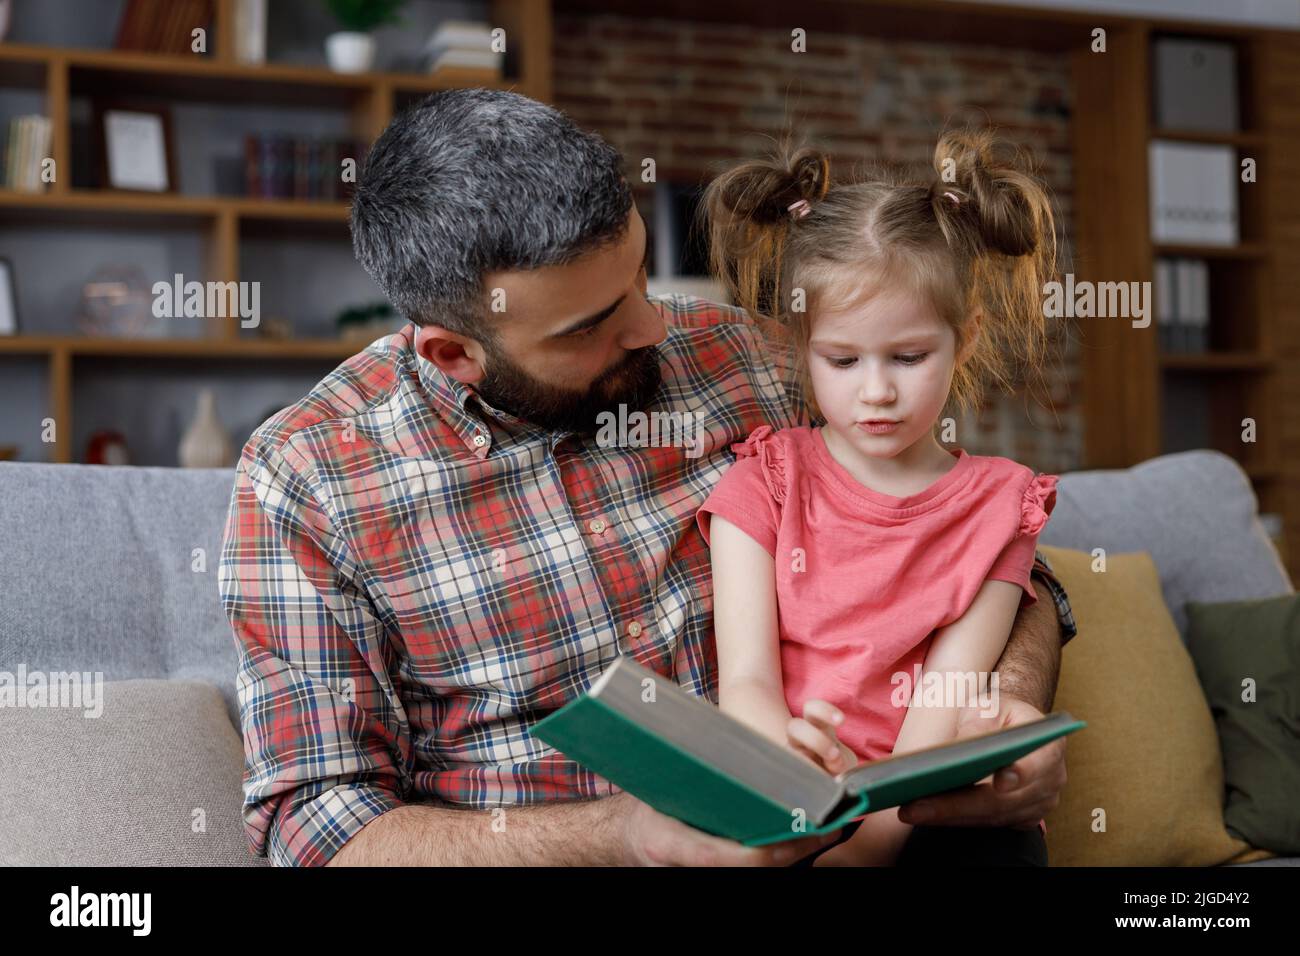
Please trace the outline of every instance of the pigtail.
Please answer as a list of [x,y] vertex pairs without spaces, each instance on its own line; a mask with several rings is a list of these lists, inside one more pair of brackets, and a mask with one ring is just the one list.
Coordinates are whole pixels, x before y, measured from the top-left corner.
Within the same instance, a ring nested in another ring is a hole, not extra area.
[[[968,368],[969,375],[1009,392],[1044,368],[1049,340],[1042,305],[1042,289],[1056,274],[1056,227],[1048,193],[1037,177],[1029,154],[983,128],[944,132],[933,155],[937,178],[931,186],[931,201],[939,228],[969,277],[970,307],[981,307],[985,314],[978,345]],[[973,391],[960,382],[959,394]]]
[[[788,148],[770,158],[745,162],[717,176],[706,188],[699,208],[707,230],[711,273],[725,284],[735,303],[757,317],[781,318],[786,244],[792,230],[800,228],[810,217],[817,215],[816,205],[829,190],[829,160],[823,153],[809,146],[795,150]],[[807,217],[794,217],[788,207],[799,200],[806,200],[811,210]]]
[[[810,316],[821,309],[851,309],[882,284],[900,283],[927,297],[954,332],[961,359],[953,370],[949,410],[975,411],[990,384],[1010,393],[1020,385],[1042,382],[1050,345],[1042,305],[1042,287],[1056,275],[1056,226],[1049,198],[1026,153],[980,128],[944,133],[934,153],[934,173],[918,179],[902,170],[881,168],[865,180],[831,185],[827,155],[814,148],[782,149],[768,159],[745,162],[719,175],[704,189],[697,225],[708,238],[710,271],[773,340],[789,336],[807,408],[820,417],[809,374]],[[806,199],[808,215],[792,217],[790,205]],[[791,291],[801,288],[803,309],[795,308]],[[982,312],[977,336],[971,318]]]

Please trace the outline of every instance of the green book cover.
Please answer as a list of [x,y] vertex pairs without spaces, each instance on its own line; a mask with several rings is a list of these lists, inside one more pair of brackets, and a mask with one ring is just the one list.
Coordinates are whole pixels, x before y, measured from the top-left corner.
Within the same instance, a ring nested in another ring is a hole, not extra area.
[[1066,713],[1051,714],[1041,720],[861,765],[834,777],[797,754],[767,738],[627,656],[622,656],[581,696],[533,725],[532,734],[652,807],[701,830],[755,846],[834,830],[865,814],[976,782],[1042,745],[1086,726]]

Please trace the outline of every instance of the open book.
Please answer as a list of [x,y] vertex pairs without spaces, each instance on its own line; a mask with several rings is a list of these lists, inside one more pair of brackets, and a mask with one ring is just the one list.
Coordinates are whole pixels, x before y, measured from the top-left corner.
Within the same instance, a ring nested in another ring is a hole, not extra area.
[[755,846],[833,830],[868,813],[974,783],[1048,742],[1086,726],[1066,713],[1056,713],[1036,721],[877,761],[864,763],[835,776],[725,713],[705,699],[689,695],[675,683],[623,655],[602,674],[587,693],[544,718],[531,728],[534,735],[659,811],[707,832]]

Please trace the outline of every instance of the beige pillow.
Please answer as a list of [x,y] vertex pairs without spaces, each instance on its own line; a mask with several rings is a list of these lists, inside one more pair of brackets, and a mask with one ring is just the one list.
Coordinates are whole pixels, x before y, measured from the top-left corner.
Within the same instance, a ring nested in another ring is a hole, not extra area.
[[94,707],[5,708],[0,714],[0,866],[264,866],[268,860],[251,855],[241,819],[243,748],[217,687],[200,681],[143,679],[103,683]]
[[[1069,712],[1089,725],[1067,739],[1067,781],[1058,806],[1045,818],[1050,863],[1063,866],[1199,866],[1246,862],[1273,855],[1229,836],[1222,821],[1223,771],[1215,725],[1192,664],[1162,597],[1157,569],[1147,553],[1107,554],[1105,572],[1093,572],[1089,553],[1043,546],[1044,553],[1069,596],[1079,632],[1064,648],[1054,710]],[[1104,832],[1094,821],[1104,812]]]

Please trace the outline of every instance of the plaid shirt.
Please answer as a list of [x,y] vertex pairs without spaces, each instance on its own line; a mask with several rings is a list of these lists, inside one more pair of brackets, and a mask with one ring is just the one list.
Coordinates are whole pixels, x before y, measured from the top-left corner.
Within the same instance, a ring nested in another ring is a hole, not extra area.
[[[582,693],[619,654],[626,654],[717,703],[710,558],[694,515],[735,456],[729,449],[759,425],[809,425],[786,349],[767,341],[745,311],[684,296],[652,297],[670,330],[659,347],[663,385],[652,409],[701,415],[703,453],[678,447],[602,447],[592,438],[545,430],[491,407],[413,351],[414,324],[375,342],[330,373],[306,397],[267,420],[245,444],[237,470],[219,569],[221,595],[239,650],[238,690],[246,755],[243,816],[252,851],[282,865],[322,865],[370,820],[407,801],[434,801],[470,808],[601,797],[619,789],[530,736],[530,725]],[[1075,631],[1064,591],[1036,566],[1053,591],[1067,641]]]

